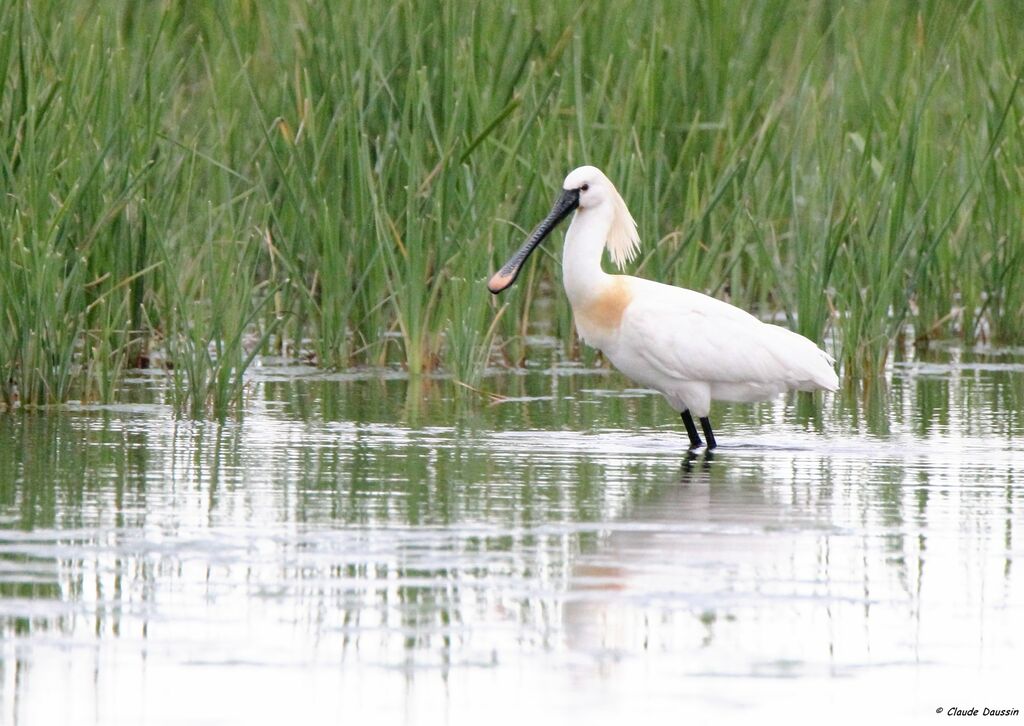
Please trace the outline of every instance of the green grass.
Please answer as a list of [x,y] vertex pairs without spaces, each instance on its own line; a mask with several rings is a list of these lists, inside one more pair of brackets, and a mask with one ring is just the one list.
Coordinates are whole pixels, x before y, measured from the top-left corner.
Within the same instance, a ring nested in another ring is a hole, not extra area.
[[1023,31],[1013,3],[665,2],[466,4],[432,1],[267,3],[82,2],[68,6],[13,0],[0,7],[0,406],[115,399],[123,372],[148,358],[168,360],[172,402],[186,415],[227,414],[242,400],[244,371],[258,353],[312,354],[321,366],[404,365],[414,374],[441,369],[472,385],[492,361],[519,364],[534,331],[558,336],[571,355],[594,356],[574,342],[570,311],[559,295],[558,242],[551,242],[507,296],[491,299],[483,283],[548,207],[566,171],[585,162],[599,165],[617,183],[639,224],[645,247],[632,271],[724,297],[767,315],[783,313],[795,329],[819,341],[828,337],[848,379],[877,375],[901,335],[924,347],[937,337],[1019,344],[1024,340],[1024,171]]

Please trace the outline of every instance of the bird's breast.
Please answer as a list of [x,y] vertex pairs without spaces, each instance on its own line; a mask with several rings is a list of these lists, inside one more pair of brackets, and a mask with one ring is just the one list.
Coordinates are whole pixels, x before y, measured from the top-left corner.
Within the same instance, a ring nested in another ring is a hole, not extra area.
[[581,337],[588,344],[602,349],[607,342],[618,335],[624,312],[634,297],[627,282],[619,278],[597,292],[573,303],[573,311],[577,329]]

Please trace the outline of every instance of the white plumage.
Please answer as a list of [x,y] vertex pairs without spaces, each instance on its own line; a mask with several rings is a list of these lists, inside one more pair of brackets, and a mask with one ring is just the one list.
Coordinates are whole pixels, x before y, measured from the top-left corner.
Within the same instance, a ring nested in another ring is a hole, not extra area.
[[579,334],[587,344],[599,349],[616,368],[638,383],[659,391],[683,417],[693,447],[701,444],[690,415],[699,417],[710,447],[715,443],[708,418],[711,400],[747,402],[765,400],[791,389],[807,391],[838,389],[838,380],[831,357],[808,339],[780,326],[764,323],[739,308],[697,292],[631,276],[606,274],[600,264],[605,247],[620,268],[635,256],[639,243],[636,226],[618,191],[598,168],[586,166],[573,170],[565,179],[562,195],[551,212],[522,247],[490,281],[489,287],[495,294],[511,285],[529,254],[557,224],[575,208],[576,213],[566,235],[563,257],[563,280]]
[[604,340],[601,349],[615,366],[632,378],[661,392],[678,411],[689,409],[696,417],[708,416],[711,399],[744,402],[764,400],[790,389],[809,391],[820,389],[836,390],[839,382],[830,357],[806,338],[779,326],[764,323],[736,307],[697,292],[632,277],[625,277],[635,297],[626,308],[617,334]]

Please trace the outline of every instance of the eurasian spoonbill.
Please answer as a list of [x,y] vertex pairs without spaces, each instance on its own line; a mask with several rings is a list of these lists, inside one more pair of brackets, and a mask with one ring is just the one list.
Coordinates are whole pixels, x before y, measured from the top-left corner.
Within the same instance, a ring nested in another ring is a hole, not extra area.
[[595,166],[582,166],[572,171],[564,180],[562,193],[549,213],[506,264],[490,278],[488,289],[496,295],[513,284],[528,256],[565,217],[576,211],[565,238],[562,274],[578,333],[587,344],[600,350],[616,368],[638,383],[660,392],[674,409],[680,413],[693,449],[703,445],[692,417],[698,417],[710,450],[717,443],[708,417],[712,399],[748,403],[768,399],[789,390],[838,390],[838,379],[832,358],[808,339],[785,328],[763,322],[735,306],[695,291],[630,276],[606,274],[601,265],[604,247],[620,271],[639,251],[639,237],[634,219],[612,182]]

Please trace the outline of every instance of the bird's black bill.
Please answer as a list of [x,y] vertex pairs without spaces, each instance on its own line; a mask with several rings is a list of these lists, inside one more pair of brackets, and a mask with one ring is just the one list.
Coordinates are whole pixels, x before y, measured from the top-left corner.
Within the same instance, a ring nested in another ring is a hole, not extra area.
[[488,288],[492,294],[496,294],[511,286],[515,281],[523,265],[529,256],[551,231],[567,216],[579,206],[579,190],[565,190],[555,203],[550,213],[536,228],[520,248],[499,271],[492,276],[488,283]]

